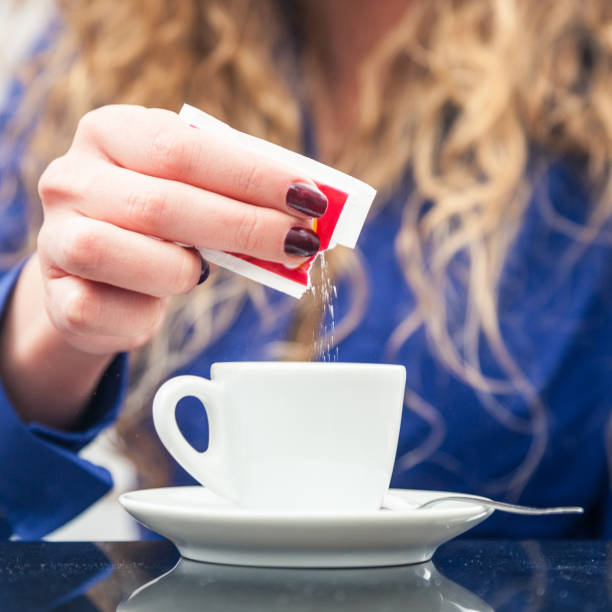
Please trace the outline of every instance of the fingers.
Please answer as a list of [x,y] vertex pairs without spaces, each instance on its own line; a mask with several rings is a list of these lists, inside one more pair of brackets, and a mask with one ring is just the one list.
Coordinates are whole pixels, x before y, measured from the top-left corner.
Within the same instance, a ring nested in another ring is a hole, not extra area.
[[[164,304],[161,299],[72,276],[54,277],[45,280],[45,291],[49,316],[55,327],[67,335],[88,337],[100,335],[117,339],[117,346],[127,350],[132,344],[137,345],[153,335],[161,322]],[[113,344],[107,340],[105,344],[107,347]]]
[[116,227],[110,224],[77,215],[64,215],[64,221],[44,225],[39,235],[39,252],[42,263],[67,275],[77,276],[83,279],[104,283],[135,292],[157,297],[176,295],[188,292],[198,283],[202,272],[202,259],[196,251]]
[[327,200],[312,180],[291,168],[245,149],[231,138],[231,132],[215,130],[199,130],[185,124],[175,113],[159,109],[146,109],[134,106],[108,106],[91,112],[82,119],[76,137],[97,147],[117,165],[160,178],[181,182],[240,201],[285,212],[297,216],[321,217],[327,207]]
[[185,125],[173,112],[115,105],[94,111],[83,117],[70,151],[50,165],[40,179],[39,189],[46,217],[56,209],[73,209],[84,216],[104,221],[130,231],[155,236],[169,241],[243,254],[292,266],[299,265],[301,259],[316,254],[320,240],[310,229],[313,216],[320,216],[326,207],[326,201],[308,177],[298,176],[292,169],[242,149],[236,145],[227,132],[197,130]]
[[[310,229],[310,223],[274,209],[252,205],[180,182],[161,179],[99,162],[105,169],[98,171],[90,169],[90,180],[82,185],[70,196],[76,200],[72,205],[81,214],[134,232],[162,238],[168,241],[245,254],[267,260],[295,266],[298,257],[310,257],[319,249],[319,239]],[[294,250],[296,228],[301,233],[301,249]]]

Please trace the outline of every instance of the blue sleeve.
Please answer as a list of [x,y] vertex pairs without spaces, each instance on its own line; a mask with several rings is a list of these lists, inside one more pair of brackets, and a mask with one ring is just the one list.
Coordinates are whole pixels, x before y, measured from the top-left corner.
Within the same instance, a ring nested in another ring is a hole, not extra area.
[[[112,488],[112,480],[108,471],[79,457],[76,453],[116,418],[125,393],[127,374],[127,356],[121,353],[113,362],[103,376],[82,421],[74,431],[63,432],[35,423],[25,424],[18,418],[4,389],[0,383],[0,464],[2,471],[0,482],[0,537],[16,536],[22,539],[37,539],[62,525],[92,504]],[[0,315],[4,310],[23,265],[23,263],[0,276]]]

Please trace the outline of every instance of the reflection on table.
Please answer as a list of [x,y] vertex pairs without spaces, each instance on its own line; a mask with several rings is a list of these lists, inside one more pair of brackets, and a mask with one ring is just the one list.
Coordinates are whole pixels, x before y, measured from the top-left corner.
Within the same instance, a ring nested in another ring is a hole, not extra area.
[[457,612],[492,610],[499,612],[597,612],[612,610],[612,543],[600,541],[481,541],[458,539],[443,545],[434,556],[433,563],[370,569],[275,569],[236,567],[180,561],[176,549],[168,542],[86,543],[35,542],[0,542],[0,611],[5,612],[93,612],[107,612],[140,610],[177,612],[194,609],[205,611],[268,611],[332,610],[389,612],[450,610]]
[[492,612],[492,608],[472,593],[441,575],[432,562],[410,566],[364,569],[292,569],[236,567],[208,564],[181,559],[171,571],[138,589],[118,610],[122,612],[188,612],[203,610],[214,612],[270,612],[281,611],[308,612],[337,612],[341,610],[403,612],[457,611]]

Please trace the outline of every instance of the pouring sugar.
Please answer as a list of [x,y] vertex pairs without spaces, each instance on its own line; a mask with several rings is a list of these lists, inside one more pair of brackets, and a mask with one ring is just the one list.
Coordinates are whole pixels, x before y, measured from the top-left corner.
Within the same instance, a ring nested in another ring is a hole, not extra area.
[[265,285],[293,296],[299,298],[311,287],[310,270],[313,262],[319,254],[340,244],[350,248],[354,248],[376,193],[372,187],[357,179],[314,160],[269,142],[241,132],[196,108],[185,104],[178,115],[187,123],[195,127],[224,132],[225,136],[232,139],[246,149],[293,167],[311,178],[328,199],[328,208],[324,215],[314,221],[313,229],[320,239],[320,251],[296,268],[290,268],[282,264],[263,260],[244,255],[203,248],[198,248],[203,257],[210,262]]

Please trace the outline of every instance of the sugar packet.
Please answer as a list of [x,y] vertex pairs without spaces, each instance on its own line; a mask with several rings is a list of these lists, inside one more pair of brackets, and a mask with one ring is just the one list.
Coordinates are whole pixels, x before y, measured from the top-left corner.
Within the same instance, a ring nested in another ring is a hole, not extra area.
[[376,193],[372,187],[357,179],[314,160],[269,142],[236,130],[223,122],[192,106],[184,104],[178,116],[193,127],[222,132],[225,138],[230,138],[245,149],[292,167],[300,173],[312,179],[328,200],[328,207],[324,215],[313,222],[313,229],[320,239],[320,248],[318,253],[297,267],[292,268],[280,263],[272,262],[240,254],[196,247],[204,258],[210,262],[260,283],[298,298],[310,287],[309,273],[313,262],[320,253],[340,244],[350,248],[354,248]]

